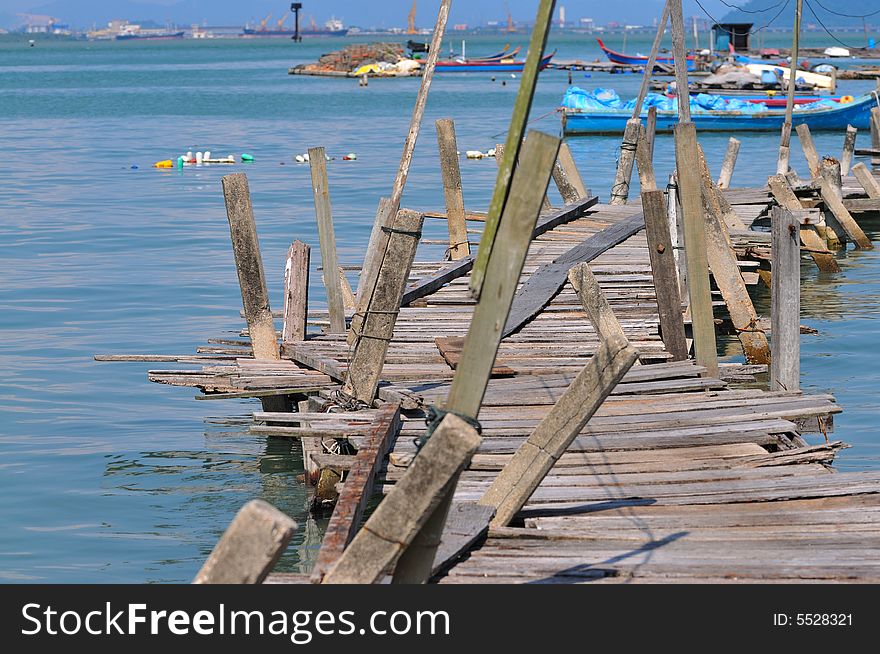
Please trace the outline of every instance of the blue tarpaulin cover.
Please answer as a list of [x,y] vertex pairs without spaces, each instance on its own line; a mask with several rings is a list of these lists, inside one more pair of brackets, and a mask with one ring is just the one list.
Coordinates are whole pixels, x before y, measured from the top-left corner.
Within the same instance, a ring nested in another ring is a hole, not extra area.
[[[585,111],[601,111],[614,110],[631,111],[635,105],[635,98],[624,103],[614,89],[597,88],[589,91],[572,85],[566,92],[562,102],[563,107]],[[690,97],[691,111],[696,113],[710,111],[734,111],[742,113],[759,113],[768,110],[764,103],[755,103],[708,94],[699,94]],[[643,106],[643,114],[652,106],[657,107],[658,111],[677,111],[678,105],[677,98],[669,98],[662,94],[650,93],[646,96]]]

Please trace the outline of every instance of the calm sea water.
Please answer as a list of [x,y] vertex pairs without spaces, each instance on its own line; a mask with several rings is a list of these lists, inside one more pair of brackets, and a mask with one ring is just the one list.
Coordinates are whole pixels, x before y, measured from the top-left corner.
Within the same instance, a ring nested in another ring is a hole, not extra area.
[[[240,301],[219,180],[231,167],[159,171],[150,164],[192,150],[255,155],[255,164],[233,168],[248,172],[272,300],[279,306],[284,255],[293,238],[318,246],[307,166],[296,165],[292,157],[318,144],[327,147],[334,216],[342,263],[359,264],[379,197],[391,189],[419,80],[373,80],[366,89],[349,80],[289,77],[286,69],[338,46],[337,41],[217,41],[168,43],[25,43],[0,40],[0,217],[0,568],[0,581],[170,582],[190,580],[236,509],[250,498],[262,497],[297,518],[303,526],[282,565],[294,570],[310,566],[322,526],[306,515],[298,445],[248,435],[249,414],[259,406],[254,401],[195,402],[191,390],[147,384],[145,370],[162,365],[95,363],[95,353],[191,353],[209,337],[238,333]],[[837,421],[837,436],[857,445],[840,456],[841,469],[880,468],[873,399],[876,386],[880,251],[841,253],[842,274],[824,277],[806,265],[803,321],[821,332],[804,338],[804,388],[834,393],[847,411]],[[438,76],[432,89],[423,134],[415,155],[404,204],[418,209],[443,207],[433,120],[453,116],[461,149],[487,149],[503,139],[519,80],[508,76]],[[605,199],[612,180],[619,138],[579,138],[570,142],[587,183]],[[775,136],[745,134],[735,185],[761,185],[775,166]],[[535,127],[557,134],[560,122],[553,112],[568,84],[567,73],[548,71],[541,78],[532,115]],[[495,161],[462,161],[466,204],[477,209],[487,206],[495,176]],[[625,96],[636,93],[638,77],[575,74],[576,85],[615,87]],[[585,37],[554,39],[560,58],[598,57],[598,49]],[[671,139],[660,135],[656,147],[658,174],[668,174],[674,162]],[[706,135],[702,141],[714,171],[720,164],[727,136]],[[469,38],[468,53],[487,54],[504,44],[500,39]],[[821,134],[816,137],[822,152],[838,152],[843,136]],[[317,275],[313,275],[313,304],[323,299]],[[649,48],[644,38],[630,40],[629,50]],[[845,92],[859,93],[867,84],[851,84]],[[340,161],[347,152],[357,152],[357,162]],[[428,226],[442,239],[442,224]]]

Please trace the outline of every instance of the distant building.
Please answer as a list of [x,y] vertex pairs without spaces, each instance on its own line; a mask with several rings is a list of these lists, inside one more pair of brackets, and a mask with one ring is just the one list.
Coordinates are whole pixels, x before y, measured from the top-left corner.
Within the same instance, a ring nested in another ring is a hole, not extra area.
[[581,18],[579,21],[579,25],[581,29],[585,29],[591,31],[595,28],[595,22],[593,18]]
[[468,30],[468,24],[464,23],[461,23],[453,25],[453,31],[463,32]]
[[565,7],[560,5],[559,10],[559,27],[562,29],[566,28],[565,27]]

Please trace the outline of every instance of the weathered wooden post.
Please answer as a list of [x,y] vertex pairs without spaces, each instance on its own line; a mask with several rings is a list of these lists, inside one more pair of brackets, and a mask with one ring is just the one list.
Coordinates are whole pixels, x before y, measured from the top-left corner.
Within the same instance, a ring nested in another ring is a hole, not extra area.
[[[667,216],[666,204],[663,191],[642,191],[642,204],[646,230],[646,234],[660,321],[661,336],[667,350],[672,356],[673,360],[687,360],[688,351],[683,322],[681,298]],[[670,202],[675,202],[675,197],[670,197]]]
[[[826,246],[814,225],[801,225],[800,230],[800,238],[804,246],[809,252],[820,271],[825,272],[840,272],[840,267],[833,255]],[[801,203],[788,183],[787,179],[783,174],[769,177],[768,183],[775,200],[783,208],[789,211],[799,211],[803,208]]]
[[592,272],[588,263],[584,262],[570,269],[568,273],[568,278],[577,294],[591,324],[601,340],[613,335],[617,335],[626,339],[625,333]]
[[684,237],[677,176],[674,172],[670,177],[666,188],[667,204],[667,225],[670,236],[678,278],[679,290],[683,305],[689,305],[686,268],[686,259],[682,254]]
[[772,348],[770,390],[797,391],[800,387],[800,262],[799,225],[797,219],[787,210],[776,206],[771,215],[773,270],[771,286],[771,336]]
[[728,229],[734,229],[747,230],[746,226],[736,213],[718,186],[713,181],[701,146],[698,145],[698,150],[704,202],[715,215],[719,217],[725,227],[725,239],[729,243]]
[[243,172],[224,176],[221,180],[226,206],[232,244],[235,258],[244,310],[255,358],[260,359],[279,360],[280,354],[276,333],[269,302],[265,276],[248,184],[247,177]]
[[443,180],[449,238],[449,247],[448,252],[450,260],[457,260],[470,255],[468,239],[459,160],[454,123],[452,119],[440,119],[436,122],[442,179]]
[[855,147],[858,129],[848,124],[846,131],[842,155],[840,160],[841,168],[841,175],[845,177],[850,174]]
[[553,178],[560,193],[566,203],[572,203],[589,195],[589,190],[585,187],[574,160],[570,149],[567,143],[563,142],[560,147],[559,154],[553,170]]
[[338,262],[329,191],[329,187],[326,164],[326,155],[324,147],[315,147],[308,150],[321,254],[324,284],[327,294],[327,300],[330,319],[329,333],[345,334],[346,328],[344,304],[338,273]]
[[808,125],[804,123],[797,126],[796,130],[810,171],[811,177],[816,178],[820,175],[820,159]]
[[880,151],[880,107],[875,107],[871,109],[870,127],[872,147],[875,153],[871,159],[871,163],[873,168],[880,166],[880,155],[875,154]]
[[852,167],[852,172],[865,191],[869,198],[876,199],[880,199],[880,185],[873,175],[863,163],[859,163]]
[[640,131],[636,153],[636,162],[639,176],[641,193],[643,194],[647,191],[651,191],[656,190],[656,182],[651,155],[650,145],[647,139],[647,133],[644,127],[640,125]]
[[604,334],[597,351],[525,442],[520,447],[481,498],[479,503],[495,507],[496,513],[490,524],[495,527],[505,527],[522,508],[558,460],[571,444],[614,388],[637,360],[637,354],[621,333]]
[[[852,240],[858,249],[873,249],[873,245],[858,224],[844,205],[842,199],[842,182],[839,162],[835,159],[826,157],[822,162],[820,172],[821,196],[832,215],[843,230],[848,238]],[[832,227],[833,223],[826,216],[826,222]],[[842,234],[838,234],[839,239]]]
[[193,584],[261,584],[280,558],[297,528],[296,523],[285,514],[263,500],[252,500],[241,508],[194,579]]
[[648,110],[646,125],[646,136],[648,144],[648,148],[652,162],[653,160],[656,134],[657,114],[657,110],[656,106],[650,106]]
[[284,279],[284,302],[282,336],[282,344],[305,340],[307,325],[310,247],[297,239],[289,248],[286,261]]
[[721,189],[725,189],[729,188],[741,145],[740,141],[734,137],[730,137],[727,150],[723,162],[717,186]]
[[791,51],[790,74],[787,89],[787,98],[785,118],[782,128],[777,167],[777,175],[784,175],[788,173],[790,165],[790,143],[792,126],[796,77],[799,53],[799,41],[803,4],[803,0],[796,0],[793,34],[793,43]]

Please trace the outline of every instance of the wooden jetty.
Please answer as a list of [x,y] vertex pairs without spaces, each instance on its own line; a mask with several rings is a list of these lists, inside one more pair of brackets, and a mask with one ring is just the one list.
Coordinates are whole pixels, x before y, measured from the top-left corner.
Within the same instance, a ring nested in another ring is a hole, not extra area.
[[[259,398],[252,434],[300,440],[314,503],[334,506],[313,571],[308,575],[271,571],[296,525],[269,505],[244,506],[197,577],[198,583],[393,583],[880,582],[880,472],[836,472],[831,463],[844,443],[828,438],[840,408],[830,394],[805,394],[799,389],[800,263],[808,255],[822,271],[835,272],[834,250],[849,242],[871,248],[853,215],[880,210],[880,182],[862,162],[845,177],[837,159],[814,156],[808,131],[799,130],[811,177],[802,180],[792,171],[770,177],[767,188],[728,189],[739,149],[733,141],[718,185],[705,165],[685,107],[676,131],[678,174],[666,191],[656,190],[648,129],[633,129],[631,155],[622,156],[610,205],[587,190],[565,143],[538,132],[523,133],[554,2],[542,0],[490,209],[484,213],[464,210],[452,122],[438,121],[446,214],[399,207],[430,84],[430,66],[423,80],[392,198],[381,202],[356,297],[337,274],[328,181],[322,157],[310,157],[328,310],[307,308],[308,248],[295,242],[287,258],[284,311],[271,313],[245,176],[226,176],[223,187],[247,325],[236,338],[212,338],[193,355],[106,355],[99,360],[155,361],[196,367],[148,372],[153,382],[198,388],[202,399]],[[450,235],[447,255],[438,261],[421,237],[424,221],[446,220]],[[738,336],[746,363],[718,363],[714,334],[721,327]],[[771,320],[757,316],[746,288],[759,282],[772,286]],[[552,177],[566,204],[548,207],[545,190]],[[669,1],[674,36],[682,31],[681,3]],[[633,166],[642,180],[641,197],[628,197]],[[824,435],[819,445],[808,445],[804,434]],[[676,61],[683,62],[683,39],[677,38]],[[375,495],[384,496],[371,513],[367,507]]]

